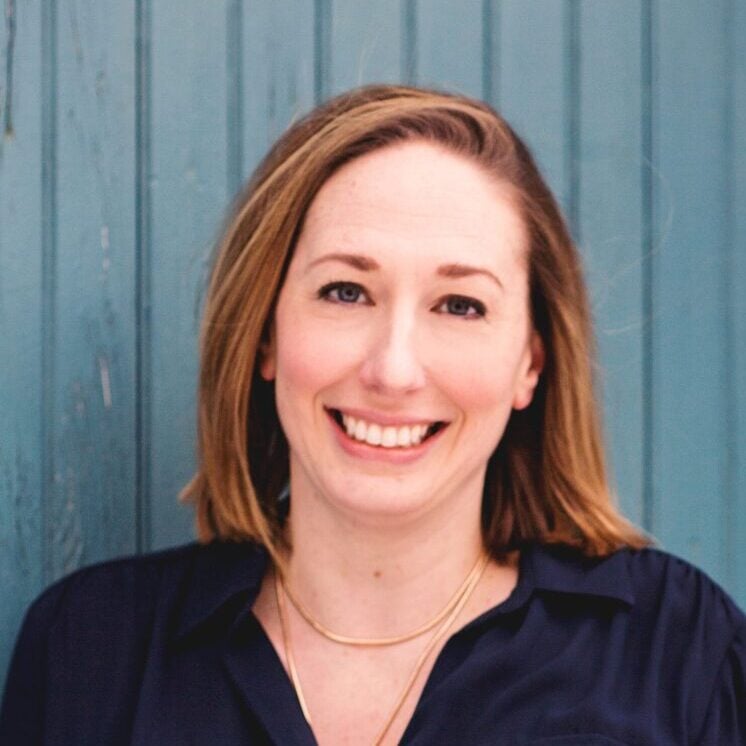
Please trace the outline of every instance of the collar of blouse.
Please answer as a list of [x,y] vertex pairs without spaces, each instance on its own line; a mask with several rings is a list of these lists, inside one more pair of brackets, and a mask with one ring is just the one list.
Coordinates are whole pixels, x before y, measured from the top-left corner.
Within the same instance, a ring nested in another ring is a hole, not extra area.
[[[194,633],[220,620],[236,631],[249,613],[268,563],[268,554],[264,549],[250,543],[214,543],[196,547],[193,566],[184,603],[176,620],[174,642],[183,642]],[[534,593],[558,593],[634,605],[635,599],[633,584],[628,564],[629,550],[621,550],[605,558],[587,558],[568,548],[528,543],[521,551],[518,584],[508,599],[470,622],[469,626],[484,623],[495,616],[512,612],[526,604]],[[215,624],[215,629],[226,629],[222,624]]]

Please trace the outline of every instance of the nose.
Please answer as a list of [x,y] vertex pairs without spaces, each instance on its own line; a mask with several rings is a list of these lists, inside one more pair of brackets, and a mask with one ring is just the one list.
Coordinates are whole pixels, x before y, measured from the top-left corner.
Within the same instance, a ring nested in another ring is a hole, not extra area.
[[360,373],[361,380],[366,387],[380,393],[404,393],[424,387],[426,377],[418,346],[417,331],[413,313],[403,311],[381,320],[380,328],[372,329],[371,340]]

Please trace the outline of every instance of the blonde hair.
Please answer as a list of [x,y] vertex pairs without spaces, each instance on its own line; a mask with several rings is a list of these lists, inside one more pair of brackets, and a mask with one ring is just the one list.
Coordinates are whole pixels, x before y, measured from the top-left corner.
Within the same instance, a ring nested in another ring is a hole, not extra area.
[[530,407],[512,414],[504,434],[488,465],[482,509],[483,544],[497,559],[528,541],[569,545],[588,555],[605,555],[623,546],[639,548],[652,542],[617,511],[608,484],[593,376],[594,347],[589,307],[578,254],[554,197],[542,178],[527,147],[500,116],[485,103],[457,95],[405,86],[375,85],[358,88],[331,99],[290,127],[270,150],[234,204],[217,246],[203,320],[198,405],[198,470],[180,496],[195,505],[199,540],[252,540],[265,546],[277,561],[285,544],[277,499],[289,477],[288,446],[277,417],[273,386],[258,375],[258,350],[267,337],[276,301],[308,207],[323,183],[345,162],[387,145],[420,139],[438,144],[466,157],[511,189],[529,233],[528,260],[532,319],[546,349],[546,363]]

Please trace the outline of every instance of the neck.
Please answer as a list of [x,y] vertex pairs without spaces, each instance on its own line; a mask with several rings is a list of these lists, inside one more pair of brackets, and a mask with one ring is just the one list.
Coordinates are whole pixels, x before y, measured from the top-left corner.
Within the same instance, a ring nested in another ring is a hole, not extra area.
[[472,490],[461,498],[436,507],[426,515],[407,520],[399,516],[373,522],[365,522],[344,512],[310,492],[293,492],[288,528],[293,549],[288,564],[288,583],[298,597],[317,619],[336,632],[357,636],[381,637],[408,632],[437,614],[463,582],[482,551],[480,520],[481,493]]

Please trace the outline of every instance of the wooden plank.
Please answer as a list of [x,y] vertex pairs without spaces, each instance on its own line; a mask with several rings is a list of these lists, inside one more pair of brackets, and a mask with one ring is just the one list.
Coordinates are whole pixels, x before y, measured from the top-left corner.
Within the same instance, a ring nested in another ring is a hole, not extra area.
[[376,2],[350,2],[346,0],[332,0],[329,37],[331,41],[330,68],[328,75],[329,93],[334,94],[362,84],[376,82],[400,82],[403,77],[404,63],[403,50],[403,13],[401,0],[380,0]]
[[728,311],[724,300],[728,283],[728,153],[723,144],[727,129],[728,73],[727,64],[727,0],[687,4],[686,13],[675,0],[663,0],[655,6],[654,31],[655,67],[653,151],[655,155],[653,193],[655,239],[652,260],[653,303],[652,438],[653,531],[668,549],[684,555],[718,579],[725,578],[726,555],[722,548],[727,522],[726,498],[729,410],[732,406],[726,360]]
[[589,284],[598,344],[608,449],[621,508],[637,525],[642,525],[644,484],[643,337],[646,326],[643,312],[644,232],[642,165],[641,39],[642,9],[640,0],[620,4],[614,0],[583,0],[580,5],[579,175],[578,230]]
[[134,0],[109,5],[80,0],[57,7],[57,152],[55,318],[56,332],[53,356],[53,484],[48,507],[48,549],[53,577],[83,564],[136,549],[135,468],[134,257],[135,213],[133,186],[135,153],[134,90]]
[[0,681],[4,681],[11,651],[25,607],[44,583],[43,550],[43,467],[40,456],[42,449],[42,307],[43,272],[41,215],[42,99],[42,13],[40,0],[16,4],[12,32],[8,22],[0,25],[0,361],[0,575]]
[[415,39],[414,70],[416,81],[422,85],[450,90],[480,98],[484,95],[483,69],[484,37],[482,24],[483,18],[483,0],[463,0],[459,3],[418,1],[415,8],[416,35]]
[[242,106],[243,118],[243,175],[249,175],[274,141],[291,123],[309,110],[314,103],[314,0],[278,0],[268,3],[258,0],[250,0],[244,3],[242,52],[243,62]]
[[549,183],[566,211],[571,215],[572,175],[572,115],[573,95],[568,86],[570,65],[570,4],[555,0],[504,0],[499,7],[498,45],[494,57],[498,67],[492,73],[493,85],[498,92],[496,100],[503,114],[530,146]]
[[195,467],[197,362],[200,303],[212,242],[222,213],[229,198],[228,141],[229,74],[226,47],[229,1],[192,2],[156,2],[151,5],[150,87],[150,153],[152,173],[150,192],[150,265],[143,270],[150,275],[144,283],[150,290],[150,297],[143,300],[151,310],[151,325],[142,335],[149,350],[150,368],[143,371],[142,393],[149,398],[149,534],[144,545],[157,548],[179,543],[193,536],[193,513],[177,502],[177,494],[191,476]]
[[726,534],[728,552],[726,574],[727,586],[742,608],[746,608],[746,3],[732,3],[733,15],[729,20],[729,52],[728,69],[732,70],[731,107],[729,114],[729,138],[730,152],[727,156],[732,168],[729,208],[732,212],[729,247],[730,303],[730,345],[728,351],[727,367],[733,377],[733,397],[730,403],[732,438],[727,445],[729,474],[728,487],[729,506]]

